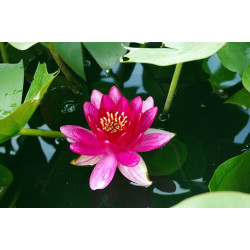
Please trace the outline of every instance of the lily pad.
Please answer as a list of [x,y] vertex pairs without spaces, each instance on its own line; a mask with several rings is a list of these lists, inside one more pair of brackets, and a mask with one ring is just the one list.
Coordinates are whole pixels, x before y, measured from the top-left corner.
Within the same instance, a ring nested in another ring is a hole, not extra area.
[[14,110],[14,111],[6,116],[0,120],[0,143],[4,142],[17,134],[26,124],[29,120],[39,104],[47,90],[49,86],[58,73],[58,71],[52,74],[48,74],[45,62],[44,64],[39,64],[35,74],[34,79],[31,85],[30,90],[27,95],[25,102]]
[[13,177],[12,173],[8,168],[1,164],[0,165],[0,189],[8,186],[12,183],[13,179]]
[[248,92],[250,92],[250,65],[248,65],[244,72],[242,79],[242,81],[243,85]]
[[174,206],[173,208],[249,208],[250,206],[250,195],[248,194],[243,193],[239,192],[218,192],[214,193],[206,193],[194,196],[186,199]]
[[37,43],[38,42],[9,42],[9,44],[10,44],[17,49],[22,50],[26,50],[28,49]]
[[226,161],[219,166],[216,170],[209,184],[209,187],[210,191],[237,191],[246,192],[250,193],[250,152],[248,151],[240,155],[232,158]]
[[245,89],[243,88],[237,92],[226,101],[225,103],[229,103],[237,105],[241,107],[245,107],[249,109],[250,109],[250,93]]
[[222,64],[231,71],[239,73],[241,77],[242,76],[246,68],[250,63],[250,42],[229,42],[218,51],[218,55],[220,59]]
[[17,64],[0,64],[0,84],[1,88],[0,95],[0,118],[3,118],[9,114],[16,108],[21,104],[22,98],[24,75],[23,63],[22,61]]
[[147,63],[161,66],[165,66],[191,61],[197,60],[209,57],[218,51],[226,43],[204,42],[191,42],[187,43],[165,43],[165,46],[171,46],[171,48],[141,48],[123,47],[129,50],[129,54],[126,54],[124,58],[121,58],[121,62]]
[[[122,46],[121,42],[94,42],[96,43],[90,42],[83,42],[84,45],[103,70],[108,70],[112,68],[120,59],[120,57],[124,56],[126,52],[126,49]],[[130,43],[122,43],[126,46],[130,45],[128,44]]]

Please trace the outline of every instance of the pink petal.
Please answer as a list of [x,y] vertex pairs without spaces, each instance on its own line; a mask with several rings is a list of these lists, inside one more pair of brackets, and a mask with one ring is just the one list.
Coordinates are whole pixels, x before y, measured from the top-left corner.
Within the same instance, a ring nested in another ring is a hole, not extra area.
[[149,180],[147,169],[146,165],[143,159],[140,156],[140,161],[136,166],[132,167],[127,167],[121,164],[118,164],[118,168],[123,175],[128,179],[131,181],[140,185],[147,186],[152,184],[152,181]]
[[159,148],[163,146],[171,140],[175,135],[176,134],[172,133],[162,130],[158,129],[148,129],[145,133],[143,138],[140,144],[136,146],[133,150],[137,152],[145,152],[153,150]]
[[140,130],[141,132],[145,132],[152,124],[155,119],[156,115],[157,115],[158,109],[157,107],[152,107],[154,108],[151,108],[146,111],[142,114],[142,124]]
[[131,151],[127,151],[123,150],[125,151],[120,151],[120,152],[116,154],[116,158],[119,163],[125,166],[129,167],[133,167],[139,163],[140,159],[140,155],[135,152]]
[[99,91],[97,90],[93,90],[91,96],[91,102],[98,110],[100,107],[100,106],[103,94]]
[[104,189],[105,187],[109,185],[109,184],[113,178],[116,170],[117,164],[117,162],[114,156],[110,155],[104,155],[99,161],[93,170],[90,177],[90,181],[89,183],[92,190],[100,189]]
[[102,147],[106,153],[112,154],[116,154],[119,150],[118,146],[112,143],[107,140],[102,142],[101,143]]
[[89,102],[85,102],[83,108],[84,106],[84,113],[86,118],[89,116],[87,115],[92,115],[97,121],[98,119],[98,110],[93,104]]
[[82,155],[77,158],[71,161],[71,164],[79,166],[88,166],[95,165],[102,157],[102,155],[94,156],[93,156]]
[[144,133],[140,133],[135,139],[131,141],[131,142],[127,147],[127,149],[132,149],[138,145],[139,144],[140,144],[143,139],[144,135]]
[[116,88],[118,87],[113,86],[110,90],[108,96],[109,94],[109,96],[113,101],[116,105],[117,104],[121,98],[122,96],[118,89]]
[[100,147],[98,147],[95,145],[91,145],[85,144],[78,142],[70,144],[70,149],[74,152],[78,154],[84,155],[88,155],[93,156],[104,154],[104,150]]
[[122,97],[118,103],[116,109],[117,107],[117,111],[121,114],[122,112],[126,113],[124,114],[127,115],[129,110],[129,103],[127,99],[128,98]]
[[143,113],[149,109],[153,107],[154,107],[154,101],[152,97],[151,96],[149,97],[144,101],[143,102],[142,107],[142,111]]
[[94,116],[93,117],[90,113],[86,118],[87,121],[91,129],[95,134],[96,132],[96,130],[97,126],[96,128],[97,120]]
[[86,144],[96,145],[98,146],[100,145],[99,141],[96,137],[93,132],[84,128],[76,128],[73,130],[73,134],[79,143],[80,142]]
[[73,130],[77,128],[79,129],[80,128],[81,130],[81,127],[73,125],[63,125],[65,126],[61,126],[60,129],[63,134],[67,137],[67,140],[70,139],[69,141],[72,142],[76,142],[78,141],[76,137],[73,134]]
[[136,114],[138,115],[142,110],[142,100],[140,96],[138,96],[134,98],[130,103],[130,107],[135,110]]
[[103,95],[101,102],[101,106],[99,107],[106,109],[108,111],[114,110],[115,109],[115,105],[112,99],[107,95]]

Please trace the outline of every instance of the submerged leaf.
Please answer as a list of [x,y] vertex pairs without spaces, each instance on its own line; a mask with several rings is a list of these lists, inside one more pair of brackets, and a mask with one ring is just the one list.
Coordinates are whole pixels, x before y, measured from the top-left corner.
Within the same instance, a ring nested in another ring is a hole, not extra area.
[[12,173],[8,168],[1,164],[0,165],[0,189],[8,186],[12,183],[13,179],[13,177]]
[[241,107],[245,107],[249,109],[250,109],[250,93],[245,89],[243,88],[237,92],[226,101],[225,103],[229,103],[237,105]]

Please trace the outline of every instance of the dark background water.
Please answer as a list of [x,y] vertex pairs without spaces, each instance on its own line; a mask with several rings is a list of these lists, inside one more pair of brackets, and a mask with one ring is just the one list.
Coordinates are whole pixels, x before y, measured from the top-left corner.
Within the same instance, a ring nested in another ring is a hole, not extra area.
[[[76,94],[72,92],[62,74],[55,79],[40,105],[26,127],[59,130],[61,125],[74,124],[87,127],[82,108],[83,102],[89,98],[91,90],[96,88],[105,93],[116,83],[124,87],[121,93],[131,100],[138,94],[144,99],[149,96],[153,97],[159,109],[159,114],[152,127],[161,128],[178,134],[166,147],[174,149],[166,153],[165,149],[161,149],[142,155],[150,169],[164,166],[168,167],[181,166],[178,170],[170,174],[158,176],[149,176],[153,183],[150,187],[145,188],[131,183],[117,171],[113,180],[109,186],[103,190],[92,191],[89,187],[89,177],[93,167],[79,167],[68,164],[76,155],[69,150],[69,144],[64,140],[18,136],[7,142],[0,144],[0,160],[13,172],[14,180],[0,203],[1,207],[170,207],[184,199],[199,193],[208,192],[208,184],[216,168],[224,161],[249,149],[250,138],[249,133],[250,122],[249,111],[232,104],[224,104],[225,97],[230,96],[241,88],[240,78],[236,75],[233,80],[225,82],[224,85],[233,86],[229,89],[223,89],[213,90],[208,80],[209,76],[202,69],[203,60],[192,62],[184,63],[175,97],[167,120],[163,120],[158,117],[162,111],[173,73],[174,67],[164,67],[142,64],[116,64],[110,72],[103,72],[92,57],[85,50],[87,62],[85,69],[88,81],[85,90],[85,95],[80,93]],[[20,52],[9,46],[8,51],[10,62],[15,63],[24,58],[26,75],[25,82],[25,91],[29,88],[30,78],[34,73],[38,62],[46,62],[49,72],[57,71],[58,67],[42,45],[37,45],[26,51]],[[216,54],[206,62],[213,72],[217,72]]]

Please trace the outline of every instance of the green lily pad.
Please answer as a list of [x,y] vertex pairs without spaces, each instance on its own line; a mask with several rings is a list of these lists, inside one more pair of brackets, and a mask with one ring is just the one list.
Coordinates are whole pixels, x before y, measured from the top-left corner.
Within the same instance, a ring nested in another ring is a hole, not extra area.
[[3,188],[8,186],[12,183],[13,179],[13,177],[12,173],[8,168],[1,164],[0,165],[0,188]]
[[[126,50],[122,45],[120,42],[83,42],[84,45],[103,70],[108,70],[112,68],[120,59],[120,57],[124,56],[126,52]],[[126,46],[130,45],[128,44],[130,43],[122,43]]]
[[250,92],[250,65],[248,65],[243,74],[242,81],[243,85],[248,92]]
[[250,195],[248,194],[243,193],[239,192],[218,192],[214,193],[206,193],[194,196],[186,199],[174,206],[173,208],[249,208],[250,206]]
[[22,50],[26,50],[28,49],[37,43],[38,42],[9,42],[9,44],[10,44],[17,49]]
[[0,95],[0,118],[3,118],[9,114],[21,104],[22,98],[24,75],[23,63],[22,61],[17,64],[0,64],[0,84],[1,88]]
[[52,74],[48,74],[45,62],[44,64],[39,64],[29,91],[26,98],[25,102],[14,110],[14,111],[6,116],[0,120],[0,143],[4,142],[17,134],[26,124],[29,120],[39,104],[47,90],[49,86],[58,73],[58,71]]
[[165,47],[169,45],[170,48],[141,48],[123,47],[129,50],[129,54],[126,54],[124,58],[121,58],[121,62],[147,63],[161,66],[165,66],[191,61],[197,60],[209,57],[218,51],[226,43],[221,43],[209,42],[211,43],[203,42],[191,42],[187,43],[165,43]]
[[245,89],[243,88],[237,92],[226,101],[225,103],[229,103],[237,105],[241,107],[245,107],[249,109],[250,109],[250,93]]
[[218,51],[217,53],[220,59],[222,64],[228,69],[234,72],[236,72],[240,74],[240,76],[242,76],[246,68],[250,63],[250,42],[229,42]]
[[242,154],[232,158],[226,161],[219,166],[216,170],[209,184],[209,187],[210,191],[233,191],[250,192],[250,152],[248,151]]

